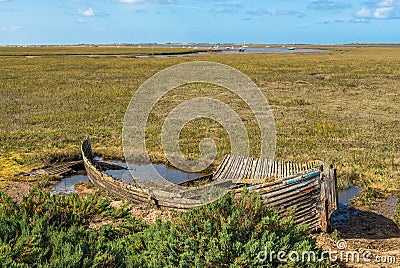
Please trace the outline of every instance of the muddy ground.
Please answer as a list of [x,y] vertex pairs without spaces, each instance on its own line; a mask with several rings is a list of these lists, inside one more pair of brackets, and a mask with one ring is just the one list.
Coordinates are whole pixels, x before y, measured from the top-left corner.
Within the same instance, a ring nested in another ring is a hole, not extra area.
[[[370,207],[360,207],[340,205],[340,209],[334,213],[333,229],[336,230],[333,234],[319,234],[317,237],[318,241],[318,245],[327,251],[337,251],[336,255],[342,267],[400,267],[400,230],[393,220],[393,216],[396,210],[397,198],[393,198],[380,200]],[[350,254],[353,251],[358,252],[359,260],[356,253],[354,259]],[[338,246],[344,249],[341,251]]]

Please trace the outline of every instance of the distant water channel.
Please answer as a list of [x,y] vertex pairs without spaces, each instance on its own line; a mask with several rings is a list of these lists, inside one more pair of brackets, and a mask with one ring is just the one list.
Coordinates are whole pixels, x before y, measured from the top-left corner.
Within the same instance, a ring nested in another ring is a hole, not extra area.
[[[201,47],[201,46],[193,48],[193,47],[172,46],[168,48],[186,48],[193,49],[193,53],[176,54],[166,55],[150,55],[134,56],[140,58],[148,58],[153,57],[157,58],[180,57],[189,57],[198,55],[215,53],[220,54],[241,54],[260,53],[264,53],[266,54],[270,53],[289,54],[301,54],[316,53],[320,53],[329,52],[329,50],[316,49],[300,48],[295,48],[294,50],[290,50],[286,47],[250,47],[246,48],[244,52],[239,52],[240,47],[236,46],[232,47],[226,47],[222,46],[218,48],[214,51],[205,52],[200,50],[205,50],[210,49],[210,47]],[[197,53],[196,50],[199,50]]]
[[222,52],[223,54],[242,53],[278,53],[283,54],[304,53],[320,53],[325,52],[328,50],[309,49],[297,48],[293,50],[289,50],[285,47],[264,47],[266,48],[260,47],[249,47],[243,52],[238,52],[238,50],[223,50]]

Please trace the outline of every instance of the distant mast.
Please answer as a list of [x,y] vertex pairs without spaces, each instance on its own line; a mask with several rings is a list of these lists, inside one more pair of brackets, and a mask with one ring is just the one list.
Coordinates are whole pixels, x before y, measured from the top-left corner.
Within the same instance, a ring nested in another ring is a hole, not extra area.
[[295,50],[294,41],[294,39],[291,47],[288,47],[288,50]]
[[239,52],[245,52],[245,51],[248,47],[246,44],[246,42],[244,38],[243,45],[239,48]]

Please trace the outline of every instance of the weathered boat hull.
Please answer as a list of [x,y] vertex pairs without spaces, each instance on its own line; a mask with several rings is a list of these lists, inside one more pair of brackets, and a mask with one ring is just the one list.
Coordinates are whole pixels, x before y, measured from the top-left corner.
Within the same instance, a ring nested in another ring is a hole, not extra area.
[[[248,190],[260,193],[264,200],[264,204],[276,207],[281,215],[285,215],[294,208],[295,224],[308,224],[314,230],[330,231],[332,214],[338,207],[336,173],[332,166],[324,172],[322,162],[302,163],[295,163],[279,161],[270,162],[266,160],[240,157],[228,155],[224,159],[217,171],[206,178],[209,182],[218,179],[231,182],[231,191],[240,192],[246,186]],[[82,142],[82,153],[84,165],[90,180],[93,184],[135,203],[150,203],[162,207],[177,209],[190,209],[202,205],[201,201],[194,199],[180,199],[175,202],[170,199],[155,198],[147,189],[142,189],[137,183],[128,184],[118,180],[101,171],[94,159],[89,137]]]

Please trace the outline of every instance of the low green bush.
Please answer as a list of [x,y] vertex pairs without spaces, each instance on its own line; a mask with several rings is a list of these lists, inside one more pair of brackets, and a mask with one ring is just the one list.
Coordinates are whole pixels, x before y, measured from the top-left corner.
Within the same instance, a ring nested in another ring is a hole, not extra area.
[[[4,193],[0,191],[0,267],[72,267],[123,266],[122,243],[125,235],[137,233],[145,228],[145,224],[128,216],[128,210],[116,210],[110,206],[110,201],[101,197],[98,193],[82,198],[75,194],[71,195],[52,195],[35,187],[18,203]],[[90,224],[98,219],[111,220],[116,224],[103,226],[98,229],[90,228]]]
[[[264,206],[260,197],[253,193],[244,192],[240,197],[229,195],[211,204],[180,214],[177,220],[164,222],[158,221],[153,227],[131,217],[126,206],[119,210],[110,207],[110,201],[97,194],[82,198],[77,195],[51,195],[47,192],[35,188],[19,203],[0,191],[0,266],[5,267],[254,267],[258,266],[271,267],[318,267],[329,266],[329,262],[279,262],[275,255],[271,261],[269,257],[264,261],[259,260],[260,252],[296,251],[300,253],[304,251],[315,251],[318,257],[322,251],[316,247],[315,240],[308,235],[307,226],[293,226],[293,216],[281,220],[275,210]],[[99,222],[99,219],[111,223],[100,227],[93,226],[93,222]]]
[[263,206],[261,198],[253,193],[244,192],[239,198],[229,195],[211,204],[183,214],[175,224],[158,222],[155,226],[150,227],[144,232],[142,248],[142,253],[139,260],[132,254],[130,258],[137,261],[137,266],[158,267],[255,267],[261,266],[266,267],[318,267],[329,266],[327,262],[293,262],[281,263],[274,254],[271,262],[269,256],[264,260],[264,253],[284,251],[288,252],[295,251],[301,255],[303,251],[313,251],[320,257],[321,250],[316,248],[315,241],[308,236],[307,226],[293,226],[293,216],[283,219],[279,218],[276,210]]

